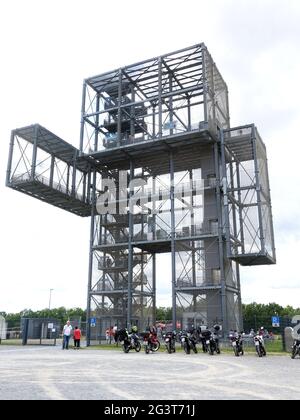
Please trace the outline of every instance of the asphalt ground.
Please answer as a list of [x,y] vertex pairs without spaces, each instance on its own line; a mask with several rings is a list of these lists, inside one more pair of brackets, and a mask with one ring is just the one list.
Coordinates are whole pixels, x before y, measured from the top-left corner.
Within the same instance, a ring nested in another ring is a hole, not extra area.
[[0,345],[0,400],[67,400],[172,400],[231,399],[300,399],[299,379],[300,375],[300,359],[292,360],[288,355],[259,358],[252,353],[236,359],[231,353],[211,356],[203,353],[187,355],[181,352],[170,354],[162,352],[147,355],[142,351],[138,353],[132,351],[126,355],[120,349],[114,350],[71,349],[62,351],[59,346],[53,347],[29,346],[23,347]]

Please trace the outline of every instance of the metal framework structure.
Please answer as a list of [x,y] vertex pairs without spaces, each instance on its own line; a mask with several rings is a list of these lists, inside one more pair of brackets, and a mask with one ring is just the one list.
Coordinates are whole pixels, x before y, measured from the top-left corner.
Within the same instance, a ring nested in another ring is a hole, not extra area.
[[205,45],[201,44],[86,79],[83,84],[80,146],[78,150],[38,124],[12,131],[7,173],[7,186],[81,216],[91,216],[90,252],[87,307],[89,318],[95,318],[96,328],[87,327],[88,344],[97,337],[103,336],[106,328],[115,323],[121,326],[137,323],[141,329],[155,320],[156,278],[156,253],[171,252],[173,327],[179,322],[210,325],[219,322],[225,330],[242,327],[239,265],[275,264],[275,255],[269,184],[265,147],[254,124],[231,128],[230,124],[227,87]]

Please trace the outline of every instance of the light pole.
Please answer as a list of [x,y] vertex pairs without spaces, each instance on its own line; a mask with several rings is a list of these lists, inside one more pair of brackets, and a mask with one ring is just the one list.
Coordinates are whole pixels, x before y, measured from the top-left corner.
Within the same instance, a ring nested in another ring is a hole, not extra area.
[[49,301],[49,311],[51,307],[51,299],[52,291],[55,289],[50,288]]

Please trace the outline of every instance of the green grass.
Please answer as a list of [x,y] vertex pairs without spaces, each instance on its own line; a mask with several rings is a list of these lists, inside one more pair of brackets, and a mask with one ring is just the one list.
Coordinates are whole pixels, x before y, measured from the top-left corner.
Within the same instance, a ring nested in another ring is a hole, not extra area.
[[[266,341],[265,346],[266,346],[266,350],[268,355],[285,355],[288,353],[283,351],[282,339],[275,339],[277,340],[270,341]],[[255,353],[256,351],[254,345],[248,346],[249,345],[244,345],[244,350],[246,354],[249,353]],[[228,348],[222,348],[222,352],[225,353],[233,352],[233,351],[231,347],[226,347]]]
[[22,345],[22,340],[20,339],[10,339],[6,340],[1,340],[1,342],[0,346],[5,345]]
[[[287,355],[287,353],[282,351],[282,340],[273,340],[275,341],[266,342],[266,350],[269,355]],[[95,345],[85,348],[88,350],[113,350],[122,351],[122,345],[117,346],[114,344],[102,344],[100,345]],[[254,345],[252,346],[244,346],[244,350],[246,354],[249,353],[255,353],[255,349]],[[222,347],[221,352],[225,354],[229,354],[233,352],[232,347]],[[162,342],[159,352],[166,352],[165,346]],[[176,352],[183,352],[183,348],[176,346]],[[201,345],[198,344],[197,347],[199,353],[202,353]],[[141,350],[143,352],[143,345]]]
[[[266,342],[266,348],[268,355],[287,355],[287,353],[282,351],[282,340],[278,339],[270,342]],[[86,350],[112,350],[122,352],[122,346],[119,344],[117,347],[116,344],[108,344],[104,343],[106,344],[94,345],[87,347],[81,347],[81,349]],[[1,345],[6,345],[4,346],[10,345],[14,345],[22,346],[22,339],[11,339],[9,340],[2,340]],[[245,344],[244,349],[245,353],[255,354],[255,350],[254,346],[246,346]],[[231,354],[233,351],[231,347],[222,347],[221,352],[225,354]],[[166,351],[164,343],[161,343],[161,346],[159,352],[164,352]],[[179,346],[176,347],[176,352],[183,352],[183,349]],[[202,353],[201,345],[197,344],[198,352]],[[60,342],[58,340],[57,345],[60,345]],[[144,351],[142,345],[142,351]],[[72,348],[72,344],[70,347]]]

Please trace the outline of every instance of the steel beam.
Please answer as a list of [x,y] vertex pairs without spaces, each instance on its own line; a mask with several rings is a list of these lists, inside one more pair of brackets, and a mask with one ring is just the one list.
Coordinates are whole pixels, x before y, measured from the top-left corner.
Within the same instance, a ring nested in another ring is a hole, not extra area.
[[14,147],[15,132],[14,129],[11,133],[10,139],[9,152],[7,167],[6,176],[6,186],[9,186],[10,184],[10,179],[12,164],[13,155]]
[[95,207],[96,195],[96,171],[93,172],[92,184],[89,184],[87,188],[92,189],[92,200],[91,213],[90,234],[90,238],[89,261],[88,277],[87,304],[87,337],[86,335],[87,346],[90,346],[91,334],[90,317],[91,319],[91,308],[92,288],[93,266],[93,258],[94,252],[93,248],[94,240],[95,216],[96,217],[95,213],[96,205]]
[[174,200],[175,202],[174,185],[174,160],[173,153],[171,150],[169,154],[170,174],[170,193],[171,215],[171,260],[172,282],[172,320],[173,330],[177,329],[176,328],[176,285],[177,281],[176,280],[176,257],[175,234],[175,207]]

